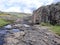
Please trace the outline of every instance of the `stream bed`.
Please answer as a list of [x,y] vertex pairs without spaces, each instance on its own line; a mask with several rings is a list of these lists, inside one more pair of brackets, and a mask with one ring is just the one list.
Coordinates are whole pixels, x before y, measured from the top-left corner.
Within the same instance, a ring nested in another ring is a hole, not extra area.
[[[48,28],[36,25],[34,26],[30,26],[25,24],[21,25],[23,24],[15,24],[17,25],[14,25],[18,27],[19,25],[19,29],[17,28],[12,28],[12,26],[10,25],[5,26],[1,29],[0,30],[0,45],[60,45],[60,37],[56,35],[50,31],[49,30]],[[22,29],[21,30],[21,28],[22,28]]]
[[5,26],[1,29],[0,30],[0,34],[6,34],[13,33],[20,32],[20,29],[12,29],[12,26],[11,25],[7,25]]
[[[19,32],[22,32],[22,30],[15,28],[17,29],[13,28],[12,27],[11,25],[7,25],[1,28],[0,29],[0,45],[2,45],[6,44],[5,38],[6,40],[6,38],[12,36],[10,35],[14,35],[15,37],[15,34],[18,38],[19,34],[22,34]],[[12,38],[12,40],[13,40],[13,39]]]

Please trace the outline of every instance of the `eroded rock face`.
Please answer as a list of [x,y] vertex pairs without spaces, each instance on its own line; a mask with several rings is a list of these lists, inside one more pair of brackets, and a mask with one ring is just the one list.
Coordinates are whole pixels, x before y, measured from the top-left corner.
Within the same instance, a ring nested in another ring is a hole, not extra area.
[[33,23],[37,23],[38,21],[38,23],[43,22],[49,22],[54,25],[55,24],[60,24],[60,2],[58,3],[45,6],[43,6],[34,11],[33,12],[33,18],[32,16],[33,20],[32,18],[33,22]]

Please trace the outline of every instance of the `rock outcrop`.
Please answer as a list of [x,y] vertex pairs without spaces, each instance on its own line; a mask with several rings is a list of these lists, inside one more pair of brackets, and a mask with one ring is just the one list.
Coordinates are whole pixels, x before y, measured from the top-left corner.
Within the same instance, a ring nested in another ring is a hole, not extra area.
[[35,23],[39,23],[44,22],[48,22],[54,25],[55,24],[60,24],[60,2],[58,3],[45,6],[43,6],[34,11],[33,10],[33,14],[32,19],[33,17],[32,22]]

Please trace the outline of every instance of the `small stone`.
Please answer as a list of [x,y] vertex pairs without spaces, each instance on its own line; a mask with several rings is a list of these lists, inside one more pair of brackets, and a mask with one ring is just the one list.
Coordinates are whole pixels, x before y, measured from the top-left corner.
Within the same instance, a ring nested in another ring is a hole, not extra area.
[[30,26],[26,24],[22,24],[26,27],[30,27]]
[[21,30],[20,35],[24,36],[25,34],[26,33],[22,31]]
[[48,38],[48,36],[43,36],[46,38]]

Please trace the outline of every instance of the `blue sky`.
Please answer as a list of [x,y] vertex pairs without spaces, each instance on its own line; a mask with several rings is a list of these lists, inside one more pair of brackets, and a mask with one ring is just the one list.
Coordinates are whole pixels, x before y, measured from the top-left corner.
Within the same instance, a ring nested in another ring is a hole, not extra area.
[[21,12],[28,13],[32,13],[32,11],[44,5],[48,5],[52,3],[59,2],[60,0],[0,0],[0,10],[6,12]]

